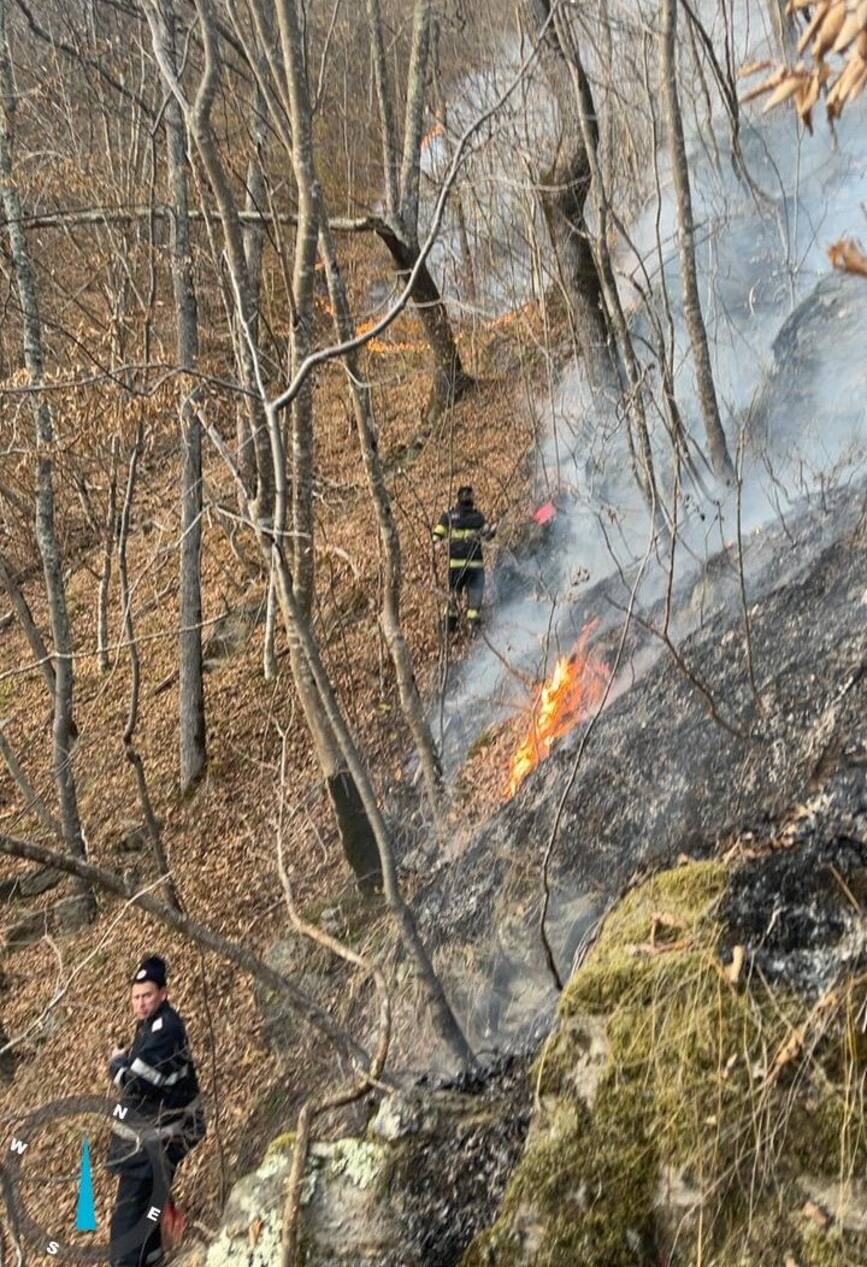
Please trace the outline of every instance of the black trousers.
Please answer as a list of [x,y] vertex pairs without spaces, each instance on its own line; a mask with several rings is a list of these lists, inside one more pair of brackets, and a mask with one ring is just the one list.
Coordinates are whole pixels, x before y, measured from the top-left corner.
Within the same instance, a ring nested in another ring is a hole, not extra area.
[[157,1267],[162,1258],[162,1251],[159,1218],[149,1219],[148,1214],[152,1209],[166,1205],[176,1164],[166,1158],[161,1176],[155,1175],[149,1159],[145,1158],[120,1173],[110,1229],[110,1267]]
[[467,568],[450,567],[449,576],[449,600],[447,610],[448,628],[452,630],[456,629],[459,613],[459,595],[465,591],[467,604],[466,615],[471,625],[478,622],[485,588],[485,574],[483,568]]

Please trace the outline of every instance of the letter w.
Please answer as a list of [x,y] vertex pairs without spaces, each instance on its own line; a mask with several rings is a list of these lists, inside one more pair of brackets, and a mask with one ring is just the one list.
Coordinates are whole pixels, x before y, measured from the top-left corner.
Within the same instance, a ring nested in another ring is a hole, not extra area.
[[11,1143],[10,1151],[17,1153],[19,1155],[23,1155],[28,1147],[28,1142],[13,1137]]

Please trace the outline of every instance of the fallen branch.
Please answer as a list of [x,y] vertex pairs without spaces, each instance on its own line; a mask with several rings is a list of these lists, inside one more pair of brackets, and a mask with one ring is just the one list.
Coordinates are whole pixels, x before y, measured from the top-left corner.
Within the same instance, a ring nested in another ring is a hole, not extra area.
[[128,901],[197,944],[229,960],[270,989],[284,996],[295,1010],[316,1029],[330,1040],[346,1059],[362,1070],[372,1066],[368,1054],[345,1028],[290,980],[267,965],[251,951],[192,919],[149,894],[137,892],[133,885],[112,871],[42,845],[0,833],[0,853],[52,866],[86,881]]
[[[133,224],[153,219],[171,221],[175,213],[174,208],[166,206],[131,205],[127,207],[113,207],[82,209],[65,209],[48,213],[23,214],[17,222],[27,229],[46,229]],[[375,232],[382,235],[390,231],[379,216],[337,217],[329,221],[330,230],[337,233]],[[294,213],[272,213],[253,210],[237,210],[238,220],[243,224],[259,224],[276,223],[295,226],[298,218]],[[189,209],[188,214],[190,221],[220,220],[219,212],[213,210]],[[0,222],[0,229],[14,222],[7,219]]]

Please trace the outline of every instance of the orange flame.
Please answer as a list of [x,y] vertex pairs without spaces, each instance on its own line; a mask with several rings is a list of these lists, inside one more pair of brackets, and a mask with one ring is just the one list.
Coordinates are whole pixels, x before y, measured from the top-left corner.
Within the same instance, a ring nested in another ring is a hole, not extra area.
[[513,755],[507,793],[510,799],[524,780],[550,753],[557,740],[589,716],[602,700],[609,671],[604,658],[587,650],[587,643],[600,622],[591,620],[584,628],[570,654],[559,658],[550,679],[542,685],[535,701],[525,737]]

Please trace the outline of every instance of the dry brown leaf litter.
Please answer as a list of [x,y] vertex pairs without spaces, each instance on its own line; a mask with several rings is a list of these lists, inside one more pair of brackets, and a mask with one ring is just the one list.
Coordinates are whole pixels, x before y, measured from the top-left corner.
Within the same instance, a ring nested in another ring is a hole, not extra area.
[[[285,930],[273,848],[280,727],[288,729],[288,801],[303,806],[290,831],[297,900],[308,907],[338,905],[352,894],[324,797],[311,778],[311,749],[293,697],[285,656],[277,683],[266,684],[261,673],[261,629],[234,658],[206,678],[210,763],[206,780],[188,805],[176,797],[177,691],[150,694],[176,664],[178,507],[171,390],[145,405],[112,401],[109,421],[124,437],[124,461],[142,409],[150,431],[129,546],[144,688],[138,740],[179,889],[191,915],[261,950]],[[106,1092],[102,1071],[109,1048],[131,1034],[127,997],[129,971],[143,953],[158,947],[173,965],[171,997],[188,1021],[211,1114],[211,1136],[183,1166],[178,1189],[196,1221],[212,1225],[217,1217],[221,1174],[213,1108],[211,1029],[200,981],[205,972],[216,1056],[221,1139],[230,1178],[245,1147],[243,1132],[251,1111],[267,1090],[283,1084],[297,1096],[308,1090],[310,1065],[326,1069],[331,1058],[316,1035],[300,1034],[296,1048],[281,1061],[267,1048],[250,982],[230,965],[197,950],[112,899],[94,927],[55,945],[43,943],[6,957],[7,990],[2,997],[4,1026],[13,1037],[27,1033],[69,971],[83,965],[49,1018],[19,1045],[16,1083],[0,1093],[0,1116],[66,1094]],[[526,479],[521,458],[532,442],[532,425],[510,385],[486,381],[426,436],[421,420],[429,384],[424,354],[396,352],[383,359],[370,354],[384,459],[412,447],[421,434],[420,451],[395,462],[389,478],[404,549],[404,622],[423,684],[435,682],[444,566],[431,551],[430,529],[459,482],[472,480],[483,508],[524,514]],[[390,669],[377,629],[379,550],[339,367],[330,367],[317,384],[318,631],[342,701],[382,781],[398,773],[407,745]],[[66,555],[77,560],[67,588],[76,649],[77,776],[82,813],[94,861],[119,870],[130,862],[117,848],[126,827],[140,820],[132,774],[124,759],[121,738],[128,704],[129,664],[123,648],[112,651],[112,669],[102,676],[93,652],[96,645],[95,577],[102,551],[84,512],[73,475],[91,460],[96,434],[106,431],[108,394],[103,388],[58,394],[58,496]],[[0,682],[3,716],[35,789],[53,806],[49,761],[49,700],[41,676],[34,672]],[[204,613],[208,622],[239,602],[245,584],[227,533],[212,512],[205,524]],[[4,772],[0,776],[0,820],[9,832],[41,839],[35,818],[17,813],[20,799]],[[14,627],[2,638],[0,672],[29,663],[29,649]],[[209,491],[233,509],[233,491],[224,471],[209,453],[206,474]],[[25,449],[11,474],[29,496],[33,454]],[[25,588],[37,621],[47,624],[41,587],[32,580]],[[97,510],[104,495],[105,446],[91,478]],[[121,617],[115,582],[110,609],[111,641],[118,641]],[[3,857],[0,878],[28,869]],[[56,900],[56,889],[27,905],[32,910]],[[224,402],[214,401],[229,427],[231,416]]]

